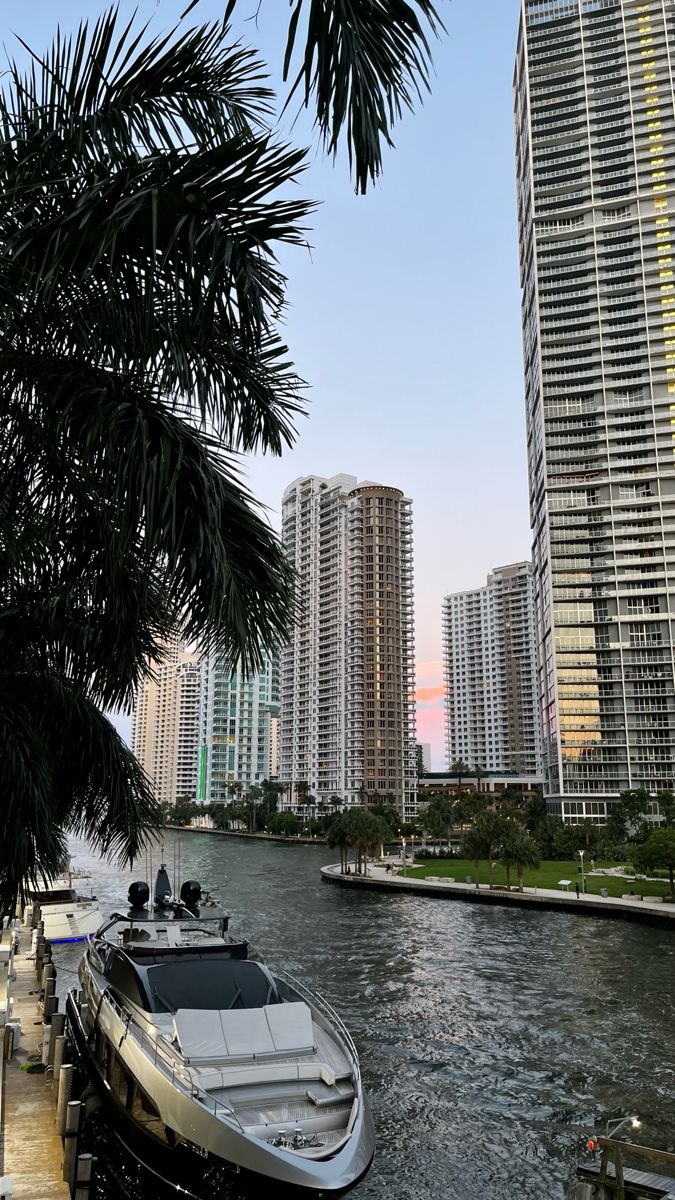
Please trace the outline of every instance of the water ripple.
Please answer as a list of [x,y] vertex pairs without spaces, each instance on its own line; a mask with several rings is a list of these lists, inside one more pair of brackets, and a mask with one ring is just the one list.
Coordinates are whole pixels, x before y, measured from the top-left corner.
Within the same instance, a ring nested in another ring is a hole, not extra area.
[[[318,870],[326,850],[231,841],[200,834],[168,837],[165,852],[170,865],[179,845],[184,877],[200,878],[231,912],[233,928],[246,934],[268,962],[295,972],[339,1009],[357,1041],[378,1131],[378,1153],[372,1172],[357,1190],[358,1200],[506,1200],[563,1200],[570,1195],[580,1140],[599,1120],[634,1111],[643,1119],[646,1142],[675,1149],[675,1063],[673,1054],[675,946],[665,931],[565,915],[426,901],[418,897],[350,892],[321,884]],[[78,866],[90,862],[104,910],[118,906],[129,882],[113,869],[94,861],[81,846],[75,853]],[[73,966],[77,951],[72,946],[61,951],[62,961]]]

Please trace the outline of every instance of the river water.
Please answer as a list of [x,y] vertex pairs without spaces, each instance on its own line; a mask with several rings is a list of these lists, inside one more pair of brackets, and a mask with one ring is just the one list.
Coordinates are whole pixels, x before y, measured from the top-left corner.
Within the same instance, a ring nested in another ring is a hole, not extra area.
[[[377,1128],[378,1148],[373,1169],[353,1194],[360,1200],[559,1200],[570,1197],[582,1139],[592,1130],[604,1132],[603,1121],[635,1112],[643,1120],[642,1143],[675,1150],[675,942],[671,932],[629,923],[343,889],[322,884],[318,868],[331,858],[325,847],[306,847],[187,833],[165,835],[164,851],[170,874],[180,849],[181,878],[198,878],[231,914],[231,930],[244,933],[269,965],[288,969],[335,1005],[355,1038]],[[124,904],[129,880],[145,876],[144,863],[127,876],[74,845],[75,867],[90,869],[103,916]],[[58,947],[62,988],[73,983],[78,947]],[[107,1200],[121,1195],[113,1179],[103,1189]],[[156,1200],[155,1189],[147,1188],[142,1200]],[[153,851],[153,872],[160,857]]]

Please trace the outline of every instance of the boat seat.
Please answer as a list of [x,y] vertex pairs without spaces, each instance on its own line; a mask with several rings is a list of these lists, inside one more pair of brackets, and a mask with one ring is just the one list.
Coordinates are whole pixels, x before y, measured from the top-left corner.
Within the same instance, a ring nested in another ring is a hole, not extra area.
[[351,1101],[354,1097],[354,1092],[353,1087],[349,1086],[343,1090],[336,1086],[329,1086],[321,1082],[315,1082],[307,1089],[306,1094],[309,1100],[318,1108],[334,1105],[341,1102]]
[[320,1081],[331,1087],[335,1086],[336,1079],[333,1070],[325,1063],[288,1063],[277,1063],[245,1065],[223,1070],[211,1070],[194,1075],[194,1083],[203,1090],[209,1092],[237,1087],[273,1083],[311,1082]]
[[315,1053],[314,1034],[310,1009],[303,1001],[257,1008],[211,1010],[207,1009],[179,1009],[173,1016],[174,1044],[179,1046],[184,1057],[193,1065],[231,1058],[264,1058]]

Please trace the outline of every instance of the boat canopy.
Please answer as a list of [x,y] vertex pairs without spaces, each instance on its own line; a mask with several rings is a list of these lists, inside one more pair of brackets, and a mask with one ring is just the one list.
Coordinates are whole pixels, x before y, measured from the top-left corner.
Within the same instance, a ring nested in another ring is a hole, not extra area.
[[147,981],[153,1011],[175,1012],[180,1009],[205,1010],[255,1009],[280,1002],[276,987],[270,974],[261,964],[254,961],[214,957],[195,959],[187,967],[180,960],[174,959],[147,967]]

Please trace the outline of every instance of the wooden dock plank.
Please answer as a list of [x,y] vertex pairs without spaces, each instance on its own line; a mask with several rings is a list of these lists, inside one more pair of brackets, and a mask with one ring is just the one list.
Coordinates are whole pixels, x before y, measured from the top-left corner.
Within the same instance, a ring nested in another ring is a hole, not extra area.
[[69,1190],[61,1175],[63,1156],[62,1142],[55,1129],[55,1099],[43,1073],[31,1074],[19,1068],[38,1053],[42,1042],[42,1027],[37,1002],[37,986],[34,962],[29,958],[30,946],[27,933],[22,931],[23,948],[14,957],[16,978],[13,988],[13,1016],[21,1021],[21,1046],[5,1065],[4,1125],[3,1129],[4,1173],[13,1178],[15,1200],[68,1200]]

